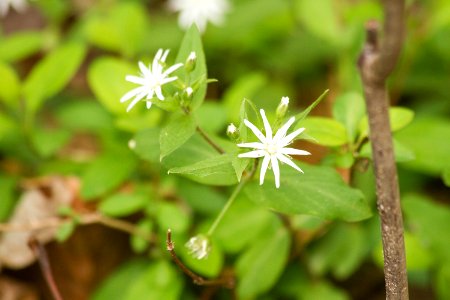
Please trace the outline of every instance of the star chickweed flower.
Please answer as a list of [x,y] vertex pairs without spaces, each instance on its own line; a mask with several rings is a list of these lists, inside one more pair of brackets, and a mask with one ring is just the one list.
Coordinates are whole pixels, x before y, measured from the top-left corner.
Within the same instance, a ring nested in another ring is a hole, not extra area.
[[185,245],[188,249],[190,254],[197,259],[201,260],[202,259],[207,258],[207,257],[211,250],[211,247],[209,239],[206,236],[202,235],[198,235],[191,238],[190,239]]
[[26,0],[0,0],[0,17],[1,15],[3,17],[7,15],[10,6],[19,12],[23,12],[27,7],[28,6]]
[[[141,72],[140,76],[127,75],[126,80],[133,83],[140,85],[140,86],[126,93],[120,100],[121,104],[135,97],[127,107],[127,112],[131,110],[138,102],[144,98],[147,100],[153,99],[154,95],[160,100],[164,100],[161,87],[165,84],[173,81],[177,79],[177,76],[168,77],[170,74],[183,65],[182,63],[176,64],[164,70],[165,61],[170,51],[168,50],[159,49],[154,57],[152,65],[147,68],[142,62],[139,62],[139,67]],[[151,101],[146,101],[146,106],[148,110],[151,107],[152,103]]]
[[189,28],[192,24],[196,24],[200,32],[204,32],[208,21],[217,25],[222,24],[224,15],[229,9],[229,4],[227,0],[169,0],[169,8],[174,11],[179,11],[180,13],[178,21],[180,26],[185,29]]
[[295,120],[295,117],[290,118],[273,136],[271,127],[263,109],[259,110],[263,120],[266,135],[264,136],[260,130],[253,124],[246,119],[244,119],[244,123],[255,135],[261,142],[240,143],[236,146],[247,148],[253,148],[254,150],[249,152],[237,155],[241,158],[255,158],[264,157],[262,163],[260,174],[260,185],[263,184],[265,175],[270,163],[275,177],[275,184],[278,189],[280,185],[280,173],[278,160],[303,173],[303,172],[291,159],[288,155],[310,155],[310,153],[306,151],[287,147],[299,134],[303,132],[305,128],[300,128],[291,133],[286,135],[288,130]]

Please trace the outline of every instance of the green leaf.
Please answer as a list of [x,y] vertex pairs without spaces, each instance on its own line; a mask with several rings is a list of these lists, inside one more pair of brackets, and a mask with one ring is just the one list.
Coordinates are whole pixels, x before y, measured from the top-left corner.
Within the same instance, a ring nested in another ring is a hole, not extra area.
[[23,31],[16,33],[5,38],[0,41],[1,45],[0,50],[0,60],[8,62],[15,62],[25,58],[33,54],[38,52],[41,48],[44,40],[42,32]]
[[[226,196],[214,187],[209,186],[201,184],[185,179],[180,178],[176,181],[178,182],[177,189],[180,195],[183,195],[183,198],[189,206],[193,210],[198,214],[203,215],[213,216],[217,216],[225,204],[227,200]],[[198,195],[202,195],[202,197],[198,197]],[[209,199],[206,201],[203,199]]]
[[249,249],[240,256],[236,264],[236,270],[238,281],[237,291],[239,298],[246,299],[251,299],[269,290],[276,282],[280,276],[287,261],[291,242],[289,234],[283,226],[279,222],[275,222],[275,226],[271,226],[260,239],[253,243]]
[[237,154],[223,154],[195,163],[195,164],[182,167],[173,168],[168,171],[168,173],[179,174],[183,174],[190,175],[202,178],[203,177],[210,177],[212,176],[222,178],[229,178],[229,181],[233,181],[237,182],[235,172],[232,166],[232,162]]
[[449,187],[450,187],[450,167],[446,167],[448,168],[444,169],[442,177],[443,179],[444,184]]
[[[296,115],[295,117],[297,124],[306,118],[312,110],[313,109],[322,101],[329,91],[330,90],[325,90],[317,99],[302,112]],[[296,127],[298,127],[297,125]]]
[[240,182],[242,175],[244,171],[247,167],[250,162],[250,159],[246,158],[240,158],[238,157],[238,153],[233,153],[233,158],[231,162],[233,167],[235,171],[236,176],[238,181]]
[[[395,139],[393,139],[394,153],[396,162],[405,162],[410,161],[415,159],[415,155],[414,152],[407,148],[406,146],[399,142]],[[372,158],[372,151],[371,142],[367,142],[369,143],[364,144],[360,151],[360,155],[363,157]]]
[[135,142],[135,146],[130,148],[141,158],[148,161],[152,163],[159,163],[160,153],[160,143],[159,145],[160,129],[158,128],[151,128],[145,129],[137,132],[133,139]]
[[[176,168],[180,168],[186,166],[196,168],[195,164],[209,164],[207,163],[216,164],[215,160],[218,156],[218,152],[202,138],[197,133],[187,142],[181,147],[163,160],[163,165],[170,170]],[[212,173],[207,176],[198,176],[195,174],[191,175],[186,173],[184,176],[197,182],[210,185],[231,185],[237,182],[235,171],[231,164],[229,164],[228,171],[222,170],[223,173]],[[229,146],[235,147],[236,146],[227,141],[220,145],[225,149]],[[226,165],[224,165],[222,169],[226,169]],[[212,162],[209,162],[205,160],[212,160]],[[221,159],[219,157],[219,164]],[[201,163],[203,161],[207,162]],[[224,174],[229,174],[225,176]]]
[[443,237],[448,237],[448,228],[450,228],[450,209],[446,206],[433,202],[433,200],[424,196],[416,194],[408,194],[403,197],[402,204],[409,227],[413,229],[413,234],[417,234],[423,245],[428,245],[430,251],[435,259],[435,262],[441,264],[443,261],[450,262],[450,252],[447,250],[450,249],[450,239]]
[[365,107],[364,100],[361,94],[356,92],[351,92],[340,95],[336,98],[333,107],[333,115],[335,119],[345,125],[347,132],[348,142],[354,142],[357,134],[358,127],[360,120],[364,117],[365,113]]
[[223,107],[220,103],[214,102],[207,102],[202,105],[196,112],[196,116],[198,121],[199,126],[204,130],[208,132],[218,133],[220,131],[225,127],[226,123],[226,117],[223,111]]
[[92,300],[122,300],[124,296],[128,291],[130,287],[135,281],[143,276],[145,272],[149,265],[145,260],[141,259],[134,259],[119,267],[117,270],[104,280],[93,294],[92,296]]
[[395,138],[414,153],[416,158],[415,160],[402,164],[402,166],[435,176],[441,176],[444,169],[450,168],[450,162],[449,158],[450,148],[450,122],[448,119],[431,116],[433,117],[426,117],[414,120],[409,126],[396,133]]
[[71,136],[69,132],[65,130],[59,129],[53,129],[35,128],[33,134],[31,138],[33,145],[39,154],[43,157],[49,157],[53,155],[62,147],[67,143]]
[[163,229],[163,230],[170,229],[175,233],[183,233],[187,231],[191,222],[191,216],[184,210],[179,206],[172,203],[163,202],[158,205],[157,211],[157,219],[159,227]]
[[[143,253],[149,246],[149,241],[146,239],[137,234],[135,234],[131,236],[131,243],[133,250],[137,253]],[[147,219],[142,220],[137,224],[137,228],[140,232],[145,234],[149,237],[150,237],[153,229],[153,224],[152,220],[147,218]]]
[[115,114],[126,114],[127,103],[120,103],[120,100],[123,95],[137,86],[125,80],[126,75],[137,73],[137,70],[128,63],[118,59],[109,57],[103,57],[94,61],[90,66],[88,72],[88,81],[90,86],[96,97],[106,109]]
[[297,0],[295,13],[298,18],[306,27],[309,31],[318,37],[334,45],[339,45],[341,42],[342,31],[339,25],[338,15],[334,1],[330,0],[314,1],[316,0]]
[[338,300],[349,300],[350,298],[345,292],[335,287],[331,284],[325,281],[315,281],[303,286],[299,293],[298,299],[315,299]]
[[110,151],[97,158],[86,168],[84,173],[81,178],[82,182],[81,194],[85,200],[90,200],[112,190],[117,187],[132,173],[136,166],[136,161],[127,151]]
[[[189,73],[189,80],[191,84],[202,78],[207,78],[207,67],[200,34],[195,24],[193,24],[186,32],[181,43],[179,51],[177,55],[176,62],[185,63],[190,53],[193,51],[195,52],[197,57],[196,62],[195,69]],[[206,81],[203,81],[198,88],[194,93],[191,105],[192,110],[196,110],[199,106],[200,107],[204,100],[206,95],[207,84]],[[175,74],[181,75],[181,72],[186,72],[184,68],[180,68]],[[184,76],[179,76],[180,78],[184,78]]]
[[160,144],[160,160],[161,160],[168,155],[183,145],[195,133],[196,129],[196,122],[195,118],[191,115],[178,114],[173,116],[162,130],[159,138]]
[[14,190],[16,186],[16,180],[10,177],[6,177],[2,175],[0,175],[0,200],[1,198],[0,205],[0,222],[4,221],[7,219],[13,208],[15,203]]
[[20,94],[20,82],[19,78],[14,69],[7,64],[0,61],[0,100],[9,105],[16,104],[18,103],[18,99]]
[[133,281],[129,282],[127,287],[118,294],[122,297],[116,299],[130,300],[143,299],[153,299],[176,300],[180,299],[183,286],[182,278],[179,274],[169,262],[161,260],[155,261],[142,272],[140,272],[138,276],[135,276]]
[[277,211],[289,214],[306,214],[328,219],[341,219],[347,221],[357,221],[365,219],[371,216],[371,211],[361,191],[352,188],[347,185],[334,169],[327,167],[313,166],[302,164],[301,167],[305,174],[302,174],[288,166],[282,165],[280,167],[281,178],[280,183],[280,188],[276,189],[274,183],[274,178],[272,172],[268,171],[263,185],[259,185],[255,180],[248,184],[244,189],[245,192],[250,199],[263,206]]
[[319,276],[324,276],[328,271],[332,271],[333,275],[338,279],[343,280],[347,278],[358,268],[369,251],[366,234],[362,228],[353,224],[339,224],[329,231],[326,236],[322,238],[314,245],[309,254],[308,264],[310,270]]
[[237,79],[230,88],[228,88],[223,97],[223,103],[224,103],[227,116],[227,119],[233,122],[237,122],[242,121],[242,112],[241,115],[241,119],[239,116],[239,111],[242,110],[242,105],[246,105],[243,103],[243,99],[250,98],[265,85],[267,84],[267,77],[262,73],[250,73],[243,76]]
[[277,217],[266,209],[256,206],[244,195],[240,195],[233,204],[224,216],[214,233],[214,237],[220,244],[222,249],[228,253],[236,254],[252,243],[258,240],[260,235]]
[[72,235],[76,228],[76,222],[72,220],[62,224],[57,230],[56,235],[56,240],[59,242],[63,242],[65,241]]
[[[134,2],[127,2],[123,3],[118,3],[112,6],[112,9],[105,14],[100,14],[93,16],[85,21],[85,32],[90,42],[99,47],[109,50],[119,51],[126,56],[131,57],[141,50],[148,28],[148,17],[146,14],[146,9],[140,3]],[[127,27],[122,25],[127,23]]]
[[347,143],[348,139],[346,128],[339,122],[329,118],[321,117],[308,117],[302,121],[297,124],[296,128],[304,127],[306,133],[314,138],[316,143],[321,145],[334,147],[343,145]]
[[219,276],[223,266],[224,260],[224,256],[219,246],[212,242],[211,246],[211,250],[206,258],[202,259],[198,259],[194,257],[190,254],[188,250],[185,246],[179,247],[179,251],[183,259],[183,261],[190,269],[199,274],[210,278],[214,278]]
[[[397,131],[405,127],[412,122],[415,113],[411,110],[403,107],[392,107],[389,109],[390,127],[392,132]],[[359,124],[360,139],[369,136],[369,130],[368,117],[364,116],[361,120]]]
[[450,297],[450,285],[448,284],[450,281],[450,263],[447,262],[447,263],[441,266],[437,273],[436,279],[435,282],[436,289],[439,299],[449,299]]
[[28,106],[29,112],[34,113],[42,104],[46,100],[61,91],[71,79],[83,61],[86,51],[85,46],[79,43],[71,42],[63,45],[54,50],[43,59],[36,64],[24,82],[23,91]]
[[120,217],[129,215],[137,212],[145,207],[148,203],[148,197],[142,194],[136,193],[132,194],[119,193],[110,196],[106,198],[100,203],[99,207],[99,211],[107,215],[115,217]]
[[113,123],[111,115],[97,102],[90,99],[79,99],[77,98],[60,107],[56,113],[57,120],[63,127],[71,130],[89,132],[97,132],[113,129]]

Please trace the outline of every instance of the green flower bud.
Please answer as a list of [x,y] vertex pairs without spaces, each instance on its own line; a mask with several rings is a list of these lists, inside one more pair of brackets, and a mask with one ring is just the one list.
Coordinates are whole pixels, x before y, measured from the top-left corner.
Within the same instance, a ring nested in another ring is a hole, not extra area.
[[192,72],[195,69],[197,58],[196,54],[193,50],[189,55],[185,63],[185,69],[188,73]]
[[289,102],[289,97],[282,97],[281,101],[276,110],[276,116],[277,120],[282,120],[286,114],[288,108]]

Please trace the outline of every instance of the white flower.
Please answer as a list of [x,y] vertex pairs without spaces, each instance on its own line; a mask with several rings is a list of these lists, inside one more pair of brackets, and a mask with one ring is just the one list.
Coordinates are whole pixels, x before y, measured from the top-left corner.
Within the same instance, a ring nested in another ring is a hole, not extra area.
[[206,236],[202,235],[198,235],[196,236],[191,238],[185,245],[188,249],[190,254],[194,257],[198,259],[203,259],[207,257],[211,249],[211,248],[209,240]]
[[[127,112],[142,99],[145,98],[148,100],[153,98],[156,93],[157,99],[163,100],[165,99],[162,93],[161,86],[177,79],[178,76],[168,77],[168,75],[183,65],[180,63],[176,64],[163,71],[165,61],[170,50],[165,50],[159,49],[154,57],[152,65],[147,68],[142,62],[139,62],[139,67],[141,72],[141,76],[126,75],[126,80],[133,83],[141,85],[140,86],[130,91],[123,96],[120,100],[121,104],[135,97],[127,107]],[[149,110],[152,104],[152,101],[146,101],[146,106]]]
[[217,25],[220,25],[223,21],[224,14],[229,10],[229,4],[227,0],[169,0],[169,7],[171,10],[180,12],[179,19],[179,24],[182,28],[187,29],[194,23],[196,24],[200,32],[204,32],[208,21]]
[[230,123],[227,128],[227,134],[235,134],[237,131],[237,127],[232,123]]
[[7,15],[10,6],[14,8],[15,10],[19,12],[23,12],[26,8],[27,7],[27,3],[26,0],[0,0],[0,15],[3,17]]
[[272,134],[272,129],[266,117],[264,110],[263,109],[259,110],[263,120],[266,136],[264,136],[260,130],[248,120],[244,119],[244,124],[252,130],[252,131],[261,142],[242,143],[237,145],[240,147],[251,148],[256,150],[241,154],[237,157],[246,158],[255,158],[264,157],[261,168],[260,175],[260,184],[263,184],[265,175],[270,162],[275,178],[275,183],[277,189],[280,185],[280,173],[278,160],[286,164],[303,173],[303,171],[290,159],[289,155],[310,155],[310,153],[306,151],[293,148],[286,148],[299,134],[303,132],[305,128],[300,128],[286,136],[288,130],[295,120],[295,117],[290,118],[276,133],[274,137]]

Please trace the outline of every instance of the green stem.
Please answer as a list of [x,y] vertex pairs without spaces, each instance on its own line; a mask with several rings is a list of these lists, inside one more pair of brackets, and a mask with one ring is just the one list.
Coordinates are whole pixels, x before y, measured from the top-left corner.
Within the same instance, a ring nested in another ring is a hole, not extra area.
[[207,233],[207,236],[210,237],[213,233],[220,222],[223,218],[225,214],[231,206],[238,195],[246,183],[252,179],[256,171],[258,165],[259,159],[255,159],[254,164],[250,172],[244,177],[241,180],[234,190],[227,202],[214,222],[211,226]]

